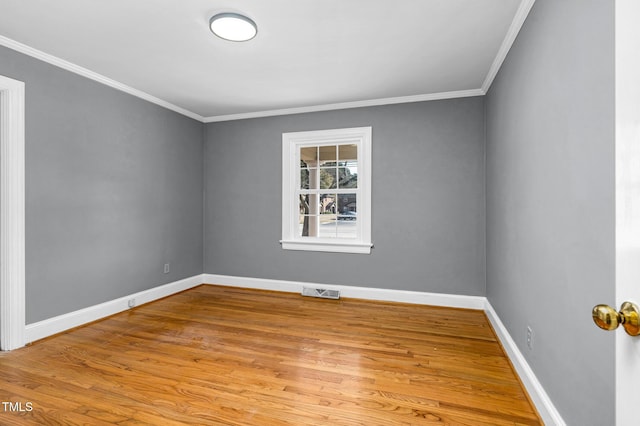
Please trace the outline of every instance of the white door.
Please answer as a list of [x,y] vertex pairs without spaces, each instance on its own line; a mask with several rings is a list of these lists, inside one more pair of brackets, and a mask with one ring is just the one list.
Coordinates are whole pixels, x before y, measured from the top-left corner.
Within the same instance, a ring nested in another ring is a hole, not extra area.
[[[619,308],[623,301],[631,301],[640,304],[640,25],[640,2],[636,0],[616,0],[616,28],[615,32],[616,54],[616,138],[616,290],[616,308]],[[640,382],[640,336],[632,337],[621,330],[616,330],[616,426],[626,426],[640,424],[637,409],[640,402],[635,385]]]

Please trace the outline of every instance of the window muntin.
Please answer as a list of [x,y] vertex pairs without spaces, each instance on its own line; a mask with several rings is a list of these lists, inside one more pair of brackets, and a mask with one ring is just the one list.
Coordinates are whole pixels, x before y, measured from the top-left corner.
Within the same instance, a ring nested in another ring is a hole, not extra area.
[[282,244],[284,249],[312,250],[369,253],[371,248],[370,227],[370,195],[371,127],[310,132],[283,133],[283,233]]

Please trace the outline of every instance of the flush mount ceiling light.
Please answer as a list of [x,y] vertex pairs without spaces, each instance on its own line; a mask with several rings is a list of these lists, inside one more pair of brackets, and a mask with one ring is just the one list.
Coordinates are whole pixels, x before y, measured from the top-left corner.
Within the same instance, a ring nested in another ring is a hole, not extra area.
[[257,32],[257,27],[254,21],[243,15],[236,13],[222,13],[214,15],[210,20],[209,23],[211,31],[217,36],[223,39],[238,42],[250,40],[256,36]]

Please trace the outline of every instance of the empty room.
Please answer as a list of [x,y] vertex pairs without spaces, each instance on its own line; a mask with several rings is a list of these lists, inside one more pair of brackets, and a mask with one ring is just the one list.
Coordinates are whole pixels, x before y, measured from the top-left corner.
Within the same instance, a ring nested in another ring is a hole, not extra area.
[[496,0],[210,1],[0,0],[0,425],[56,424],[239,425],[636,425],[634,383],[640,379],[640,83],[640,4],[631,0]]

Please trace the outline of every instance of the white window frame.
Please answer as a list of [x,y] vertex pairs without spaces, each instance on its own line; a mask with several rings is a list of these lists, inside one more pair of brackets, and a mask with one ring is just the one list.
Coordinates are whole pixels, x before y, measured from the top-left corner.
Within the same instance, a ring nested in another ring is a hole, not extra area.
[[[282,183],[282,237],[281,241],[282,249],[347,253],[370,254],[372,245],[371,238],[371,153],[372,127],[353,128],[284,133],[282,139],[283,168]],[[358,148],[358,188],[353,191],[357,193],[357,205],[356,238],[334,238],[306,237],[298,236],[299,222],[299,200],[296,193],[300,185],[300,175],[299,171],[300,157],[300,148],[306,146],[331,145],[345,143],[356,144]]]

